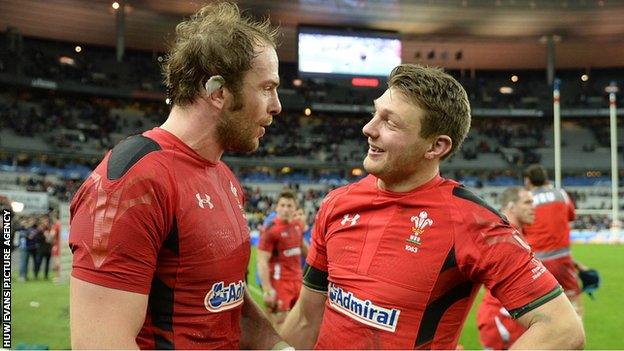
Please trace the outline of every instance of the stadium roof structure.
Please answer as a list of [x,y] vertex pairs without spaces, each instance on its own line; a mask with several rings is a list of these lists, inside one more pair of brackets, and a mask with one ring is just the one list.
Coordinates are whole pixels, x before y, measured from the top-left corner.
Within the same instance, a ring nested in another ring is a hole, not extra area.
[[[453,68],[542,68],[546,66],[544,38],[552,34],[556,40],[556,67],[621,67],[624,54],[624,0],[414,0],[410,1],[390,0],[239,0],[239,6],[259,16],[269,15],[274,23],[279,24],[284,34],[279,52],[281,60],[294,62],[296,58],[296,37],[298,24],[365,28],[398,31],[402,36],[404,62],[421,62]],[[88,44],[115,46],[115,10],[111,6],[113,0],[2,0],[0,4],[0,28],[15,27],[24,35]],[[167,39],[172,37],[175,26],[181,19],[199,9],[205,1],[171,0],[126,0],[125,44],[131,49],[163,50]]]

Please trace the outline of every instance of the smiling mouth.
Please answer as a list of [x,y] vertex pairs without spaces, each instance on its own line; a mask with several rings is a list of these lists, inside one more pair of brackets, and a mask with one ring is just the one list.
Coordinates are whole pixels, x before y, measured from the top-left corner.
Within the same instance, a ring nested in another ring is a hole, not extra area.
[[374,146],[373,145],[369,145],[369,153],[372,153],[377,154],[385,152],[386,151],[382,149]]

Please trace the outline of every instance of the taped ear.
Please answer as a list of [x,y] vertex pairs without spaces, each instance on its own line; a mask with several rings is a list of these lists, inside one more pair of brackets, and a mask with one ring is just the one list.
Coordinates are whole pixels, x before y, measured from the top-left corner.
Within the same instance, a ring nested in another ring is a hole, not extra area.
[[214,75],[209,78],[206,82],[204,86],[206,90],[208,95],[209,95],[221,88],[225,83],[225,81],[223,77],[219,75]]

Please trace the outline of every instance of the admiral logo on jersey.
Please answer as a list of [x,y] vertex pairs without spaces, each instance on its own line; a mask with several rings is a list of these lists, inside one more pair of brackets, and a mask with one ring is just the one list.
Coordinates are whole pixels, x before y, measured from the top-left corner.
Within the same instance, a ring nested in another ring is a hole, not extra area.
[[205,297],[204,304],[207,310],[211,312],[218,312],[228,310],[238,306],[243,303],[245,286],[244,282],[239,280],[238,283],[230,283],[227,287],[223,281],[215,283]]
[[291,256],[301,255],[301,248],[299,247],[294,247],[296,248],[292,248],[284,250],[283,253],[285,257],[293,257]]
[[389,309],[376,305],[369,300],[362,300],[353,295],[353,293],[346,291],[332,283],[328,285],[328,295],[330,306],[336,310],[361,323],[386,331],[394,332],[398,324],[399,315],[401,311],[397,309]]

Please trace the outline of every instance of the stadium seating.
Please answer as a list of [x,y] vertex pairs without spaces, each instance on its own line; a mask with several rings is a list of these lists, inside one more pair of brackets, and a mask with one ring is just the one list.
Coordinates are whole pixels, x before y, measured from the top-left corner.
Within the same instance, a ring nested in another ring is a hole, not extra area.
[[[25,38],[23,54],[9,63],[6,51],[0,55],[0,80],[4,83],[0,90],[0,184],[2,188],[46,191],[66,201],[107,150],[127,136],[155,127],[164,121],[169,110],[159,72],[161,54],[129,51],[124,63],[115,63],[112,48],[90,48],[78,56],[69,44]],[[292,64],[284,62],[280,68],[283,83],[280,89],[283,112],[268,129],[258,151],[252,155],[226,154],[225,159],[247,186],[260,189],[268,201],[286,184],[298,184],[302,191],[313,191],[316,196],[305,205],[312,213],[328,188],[359,179],[361,162],[368,146],[361,130],[370,116],[372,100],[381,94],[384,88],[354,88],[342,81],[316,78],[303,80],[301,85],[292,85],[298,69]],[[452,71],[467,89],[473,110],[472,128],[461,150],[441,166],[443,175],[458,179],[479,191],[493,203],[503,187],[521,184],[522,169],[528,164],[538,161],[551,169],[554,163],[551,92],[540,71],[515,71],[521,78],[516,84],[509,81],[510,72],[480,71],[470,77]],[[601,108],[606,108],[604,88],[613,76],[623,77],[622,69],[593,71],[591,82],[581,83],[575,71],[562,72],[562,102],[569,115],[563,114],[561,155],[564,174],[563,185],[569,187],[580,209],[604,209],[610,207],[609,173],[610,165],[609,122]],[[624,120],[619,118],[619,146],[624,139]],[[583,218],[579,223],[602,223],[600,219]],[[303,114],[304,107],[315,107],[309,117]],[[501,93],[501,86],[513,87],[510,94]],[[619,163],[624,164],[624,152],[619,152]]]

